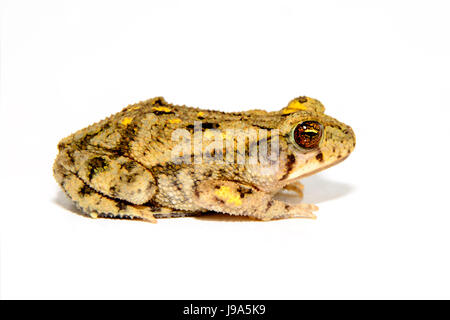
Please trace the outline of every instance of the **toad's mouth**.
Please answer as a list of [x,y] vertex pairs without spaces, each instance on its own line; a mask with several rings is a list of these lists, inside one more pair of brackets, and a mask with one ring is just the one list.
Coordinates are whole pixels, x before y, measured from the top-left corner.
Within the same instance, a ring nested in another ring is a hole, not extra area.
[[349,155],[349,154],[331,163],[315,169],[298,176],[295,176],[291,178],[290,179],[288,175],[288,179],[283,182],[285,182],[289,183],[306,177],[310,176],[335,165],[338,164],[346,159]]

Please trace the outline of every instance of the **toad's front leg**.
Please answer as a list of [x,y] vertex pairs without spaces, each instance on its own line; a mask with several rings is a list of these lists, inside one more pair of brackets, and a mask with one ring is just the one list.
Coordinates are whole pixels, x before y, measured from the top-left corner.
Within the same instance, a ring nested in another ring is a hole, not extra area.
[[267,220],[287,218],[315,218],[313,211],[318,210],[317,206],[310,204],[303,204],[291,205],[278,200],[274,200],[271,194],[257,190],[256,188],[235,182],[230,181],[212,180],[207,180],[199,184],[194,191],[194,202],[198,205],[209,210],[236,215],[248,216],[263,220]]
[[303,194],[304,186],[298,181],[296,181],[292,183],[285,186],[284,189],[285,190],[294,192],[301,198],[303,198]]

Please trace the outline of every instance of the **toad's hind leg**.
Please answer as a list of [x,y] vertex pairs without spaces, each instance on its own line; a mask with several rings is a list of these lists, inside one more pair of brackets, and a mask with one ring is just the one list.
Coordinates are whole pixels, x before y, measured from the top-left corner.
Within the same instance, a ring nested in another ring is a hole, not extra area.
[[110,198],[119,199],[132,204],[141,205],[151,200],[157,188],[152,173],[146,168],[132,159],[125,156],[115,156],[104,151],[100,154],[92,151],[84,150],[72,150],[68,149],[60,151],[55,163],[59,164],[69,171],[73,173],[87,185],[93,189]]
[[111,198],[104,195],[94,190],[85,183],[75,174],[66,169],[58,163],[55,163],[54,170],[54,175],[56,179],[70,199],[74,201],[77,206],[86,214],[93,218],[101,217],[104,218],[121,218],[142,219],[151,222],[156,222],[156,220],[152,213],[161,211],[157,207],[155,211],[149,206],[129,204],[125,201]]

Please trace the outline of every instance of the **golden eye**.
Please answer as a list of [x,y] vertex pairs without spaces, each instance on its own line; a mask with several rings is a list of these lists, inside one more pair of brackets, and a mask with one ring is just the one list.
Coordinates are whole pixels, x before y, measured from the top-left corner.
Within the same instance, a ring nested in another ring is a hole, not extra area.
[[300,123],[294,128],[293,133],[293,138],[296,144],[302,148],[307,149],[311,149],[316,148],[319,144],[321,140],[323,129],[322,125],[318,122],[314,121],[305,121]]

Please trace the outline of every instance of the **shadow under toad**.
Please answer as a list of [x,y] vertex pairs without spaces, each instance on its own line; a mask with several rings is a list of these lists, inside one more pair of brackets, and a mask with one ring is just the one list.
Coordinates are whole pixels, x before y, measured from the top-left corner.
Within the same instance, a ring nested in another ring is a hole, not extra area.
[[73,213],[75,213],[81,215],[81,211],[77,208],[73,201],[71,201],[61,189],[56,192],[56,196],[53,200],[53,204],[54,203],[63,208]]

